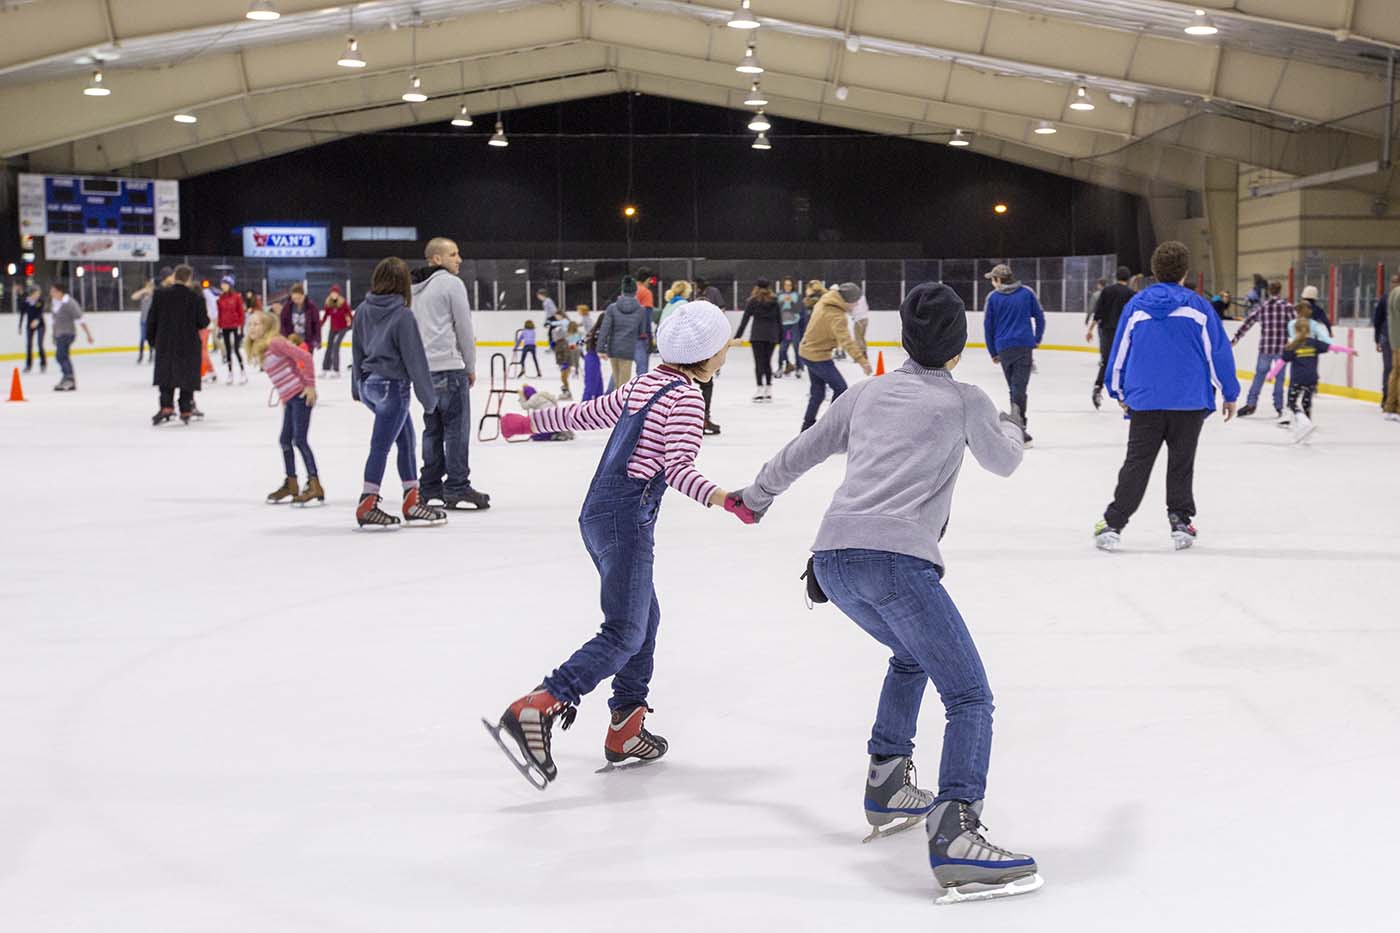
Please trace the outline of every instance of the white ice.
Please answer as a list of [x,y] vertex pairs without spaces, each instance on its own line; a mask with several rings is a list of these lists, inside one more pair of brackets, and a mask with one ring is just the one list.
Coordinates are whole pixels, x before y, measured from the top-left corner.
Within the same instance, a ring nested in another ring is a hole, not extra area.
[[[1320,397],[1309,448],[1260,418],[1205,427],[1197,470],[1199,545],[1174,554],[1165,524],[1161,467],[1119,555],[1096,553],[1089,532],[1112,490],[1127,427],[1116,412],[1089,407],[1092,355],[1044,352],[1030,390],[1035,448],[1009,481],[965,465],[944,547],[950,589],[979,643],[998,706],[986,816],[993,841],[1037,856],[1047,884],[1037,894],[1005,901],[937,908],[921,830],[862,846],[865,744],[886,662],[882,650],[830,606],[807,610],[798,579],[815,526],[843,465],[833,461],[801,481],[755,529],[671,493],[660,517],[657,579],[663,613],[649,724],[672,742],[670,756],[652,768],[600,776],[606,693],[587,698],[574,728],[555,740],[561,779],[543,795],[521,781],[480,727],[596,630],[598,586],[574,520],[604,438],[561,444],[473,444],[473,479],[495,506],[437,528],[362,535],[351,521],[371,419],[342,382],[325,382],[310,434],[331,503],[317,512],[262,504],[282,474],[266,378],[201,393],[206,423],[153,429],[149,370],[120,355],[77,357],[78,393],[51,393],[52,376],[27,381],[31,402],[0,407],[5,503],[0,563],[0,931],[200,931],[867,930],[1397,930],[1400,915],[1388,885],[1400,832],[1400,613],[1395,609],[1400,553],[1400,426],[1381,422],[1375,404]],[[783,379],[770,407],[751,404],[748,351],[739,349],[716,389],[722,436],[706,439],[701,466],[725,487],[740,487],[797,427],[807,384]],[[928,691],[917,758],[925,786],[937,783],[941,707]],[[1003,401],[1001,376],[977,349],[957,373]]]

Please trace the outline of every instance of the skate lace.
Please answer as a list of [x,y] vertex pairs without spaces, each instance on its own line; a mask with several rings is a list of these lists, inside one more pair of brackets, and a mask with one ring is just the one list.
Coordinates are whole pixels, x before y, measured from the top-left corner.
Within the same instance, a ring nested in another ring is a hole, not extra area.
[[988,828],[972,810],[967,804],[960,804],[960,826],[962,831],[973,837],[983,846],[1001,856],[1008,858],[1015,858],[1015,853],[989,842],[983,833]]

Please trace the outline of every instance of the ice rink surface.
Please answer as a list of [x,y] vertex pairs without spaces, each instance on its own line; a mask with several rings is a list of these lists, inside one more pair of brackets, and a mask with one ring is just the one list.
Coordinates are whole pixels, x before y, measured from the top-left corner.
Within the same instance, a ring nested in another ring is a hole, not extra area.
[[[1302,449],[1264,419],[1206,425],[1197,467],[1199,545],[1172,553],[1162,505],[1164,458],[1120,555],[1096,553],[1089,532],[1111,492],[1127,428],[1116,412],[1089,407],[1093,355],[1045,352],[1031,386],[1032,452],[1009,481],[965,464],[946,539],[947,585],[978,641],[998,704],[986,817],[991,841],[1037,856],[1047,885],[1034,896],[938,908],[922,830],[862,846],[865,743],[886,662],[882,649],[830,606],[807,610],[798,578],[819,516],[844,467],[833,461],[804,479],[754,528],[670,493],[660,517],[657,580],[663,614],[649,726],[672,742],[669,757],[651,768],[601,775],[605,691],[586,699],[573,730],[555,735],[560,779],[543,795],[521,781],[480,727],[596,630],[598,582],[578,537],[576,517],[604,437],[559,444],[473,444],[473,482],[494,497],[490,512],[455,516],[446,528],[359,534],[351,521],[371,420],[343,382],[325,382],[310,432],[330,506],[300,511],[261,503],[280,480],[279,411],[269,407],[266,377],[201,393],[206,423],[153,429],[149,370],[123,355],[77,357],[78,393],[51,393],[54,374],[26,381],[31,402],[0,408],[6,502],[0,546],[0,931],[213,931],[910,930],[990,931],[1397,930],[1400,914],[1388,881],[1400,832],[1400,610],[1400,425],[1382,423],[1375,404],[1320,397],[1314,443]],[[726,489],[743,485],[799,424],[807,383],[781,380],[771,406],[750,403],[749,351],[737,349],[715,392],[722,437],[707,438],[699,465]],[[924,785],[935,784],[942,710],[929,690],[917,757]],[[1000,374],[977,349],[957,372],[1005,404]]]

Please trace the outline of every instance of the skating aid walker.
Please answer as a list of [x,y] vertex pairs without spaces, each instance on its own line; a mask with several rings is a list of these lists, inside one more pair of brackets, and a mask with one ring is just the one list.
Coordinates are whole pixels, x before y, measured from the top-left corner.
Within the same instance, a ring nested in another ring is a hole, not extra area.
[[[509,385],[510,377],[506,357],[503,353],[497,352],[490,356],[490,384],[485,410],[478,424],[478,441],[489,442],[501,437],[500,425],[505,399],[514,394]],[[487,437],[486,430],[488,421],[493,421],[494,432]],[[507,442],[528,441],[529,435],[519,438],[507,438]]]

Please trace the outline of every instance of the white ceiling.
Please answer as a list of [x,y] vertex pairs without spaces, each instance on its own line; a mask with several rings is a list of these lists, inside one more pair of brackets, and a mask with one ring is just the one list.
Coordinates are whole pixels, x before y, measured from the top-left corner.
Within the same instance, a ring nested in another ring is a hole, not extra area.
[[[268,23],[247,21],[245,0],[0,0],[0,154],[45,170],[124,171],[181,178],[352,134],[449,118],[462,101],[475,111],[531,106],[625,90],[739,108],[749,79],[732,70],[750,38],[757,42],[771,115],[940,141],[955,127],[975,133],[973,149],[1010,160],[1147,194],[1201,187],[1206,160],[1216,157],[1303,175],[1377,157],[1384,123],[1386,57],[1400,45],[1399,0],[1207,0],[1201,4],[1221,31],[1208,39],[1183,34],[1197,5],[1151,0],[752,0],[763,26],[752,34],[723,26],[738,0],[388,0],[350,4],[280,0],[281,19]],[[369,67],[355,72],[337,66],[353,13],[355,34]],[[1077,80],[1087,82],[1098,108],[1088,114],[1067,109]],[[101,62],[111,97],[83,97],[95,58]],[[398,98],[416,69],[431,100],[407,105]],[[175,124],[170,117],[181,110],[199,116],[197,125]],[[1382,176],[1353,183],[1374,190],[1394,183]],[[1042,119],[1060,130],[1050,137],[1032,133]]]

